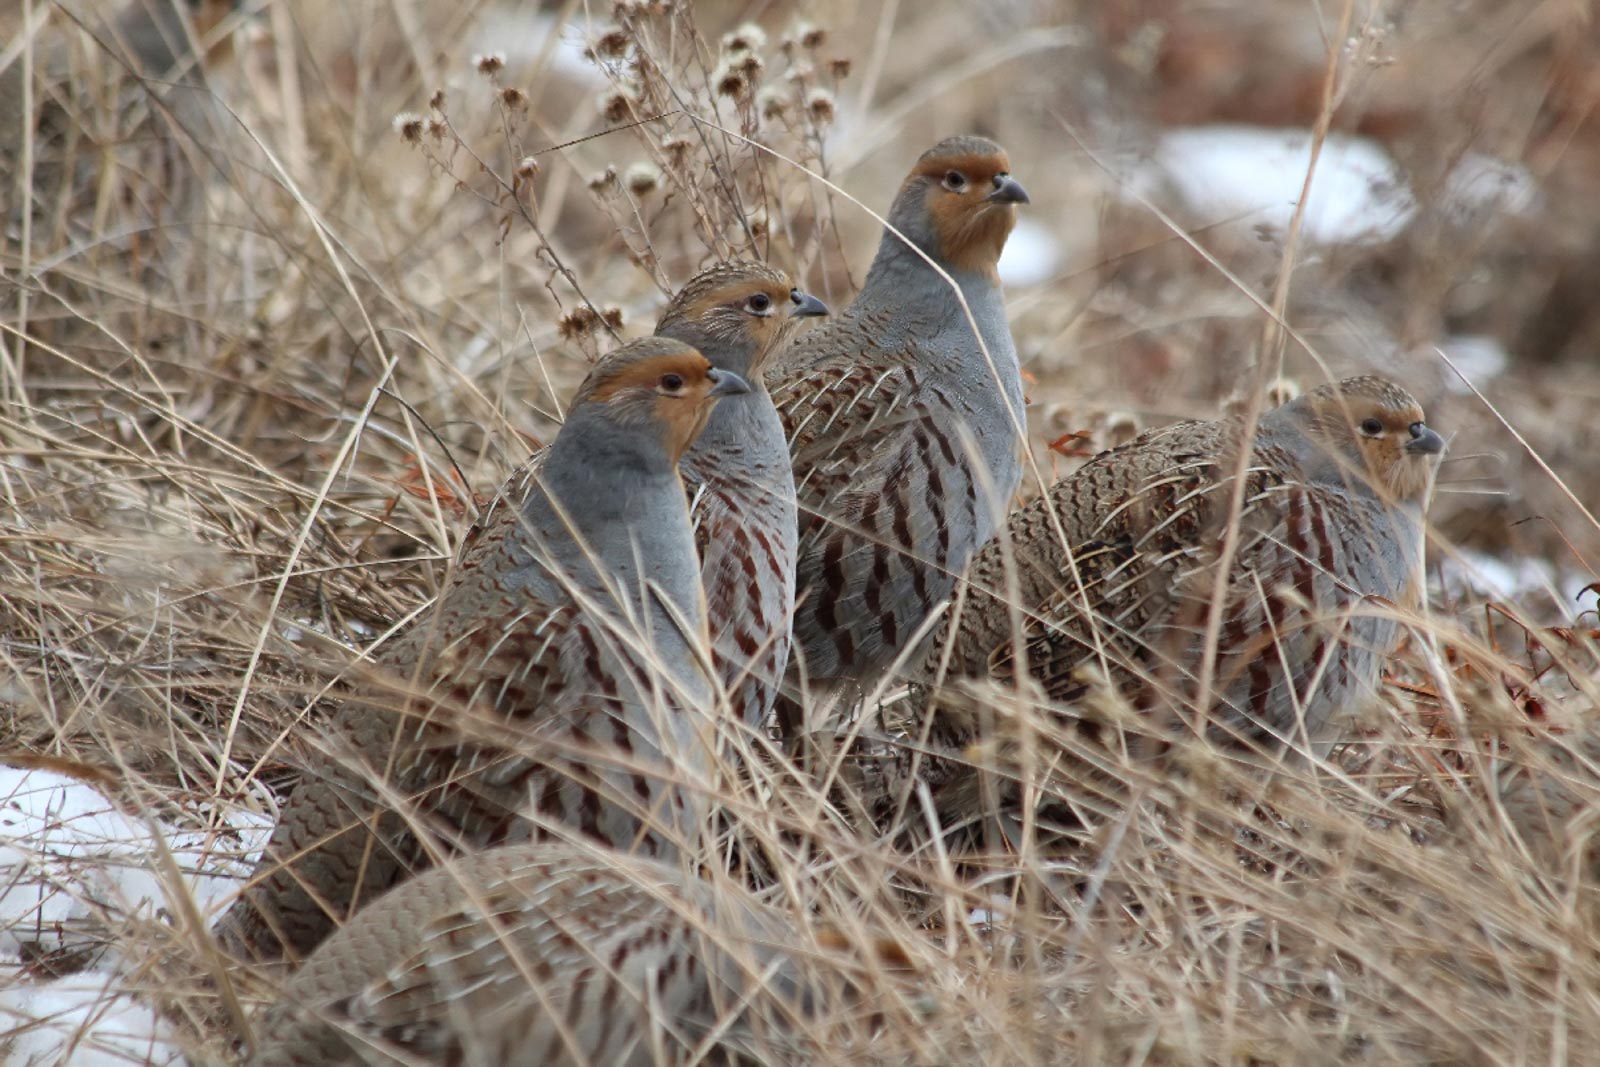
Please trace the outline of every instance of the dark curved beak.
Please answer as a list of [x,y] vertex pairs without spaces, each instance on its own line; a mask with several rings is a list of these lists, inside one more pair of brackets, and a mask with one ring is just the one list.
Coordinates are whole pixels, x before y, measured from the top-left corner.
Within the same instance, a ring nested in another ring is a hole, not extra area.
[[750,392],[750,387],[744,378],[730,371],[714,368],[707,373],[714,385],[707,395],[711,397],[723,397],[746,394]]
[[826,316],[831,313],[826,304],[819,299],[795,287],[791,292],[791,299],[795,306],[792,315],[797,318],[806,317]]
[[1407,454],[1436,455],[1444,450],[1445,443],[1441,436],[1423,423],[1417,422],[1409,427],[1412,438],[1405,446]]
[[994,191],[985,198],[985,202],[1004,204],[1027,204],[1031,202],[1029,195],[1022,185],[1008,174],[1002,173],[995,176],[993,180]]

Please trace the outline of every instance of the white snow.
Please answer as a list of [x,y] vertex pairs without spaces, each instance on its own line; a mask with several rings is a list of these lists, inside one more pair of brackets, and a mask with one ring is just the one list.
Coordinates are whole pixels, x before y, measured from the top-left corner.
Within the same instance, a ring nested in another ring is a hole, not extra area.
[[[1485,335],[1452,335],[1441,342],[1439,346],[1457,370],[1475,385],[1482,387],[1505,370],[1510,362],[1510,356],[1498,339]],[[1444,386],[1450,391],[1459,395],[1470,395],[1472,391],[1464,380],[1455,374],[1448,374]]]
[[166,1022],[151,1007],[118,990],[122,978],[113,972],[94,970],[64,978],[27,985],[16,984],[0,993],[0,1034],[13,1035],[8,1045],[0,1045],[6,1063],[23,1067],[53,1067],[58,1064],[80,1067],[127,1067],[134,1064],[175,1065],[184,1062]]
[[[1307,130],[1220,125],[1174,129],[1159,136],[1147,163],[1133,172],[1128,190],[1159,202],[1162,189],[1172,189],[1201,224],[1226,223],[1268,228],[1280,237],[1287,232],[1311,161],[1312,134]],[[1323,140],[1302,224],[1303,238],[1315,244],[1365,243],[1386,240],[1401,231],[1417,214],[1416,198],[1399,167],[1380,144],[1361,137],[1331,133]],[[1489,214],[1528,211],[1538,200],[1537,182],[1525,168],[1478,154],[1465,155],[1445,181],[1446,208],[1460,221],[1478,220]]]
[[[1304,130],[1273,130],[1239,126],[1205,126],[1171,130],[1159,138],[1151,159],[1155,171],[1136,178],[1136,188],[1148,197],[1155,182],[1169,183],[1202,222],[1236,221],[1249,226],[1269,226],[1280,234],[1287,232],[1311,159],[1312,134]],[[1323,144],[1302,225],[1303,236],[1316,243],[1352,243],[1387,239],[1402,229],[1414,209],[1400,173],[1387,152],[1369,140],[1330,133]]]
[[1062,259],[1062,244],[1048,227],[1032,219],[1024,218],[1019,220],[1007,241],[997,267],[1002,282],[1009,286],[1028,286],[1045,282],[1054,276]]
[[[163,1022],[151,1007],[134,998],[121,967],[136,964],[113,940],[124,919],[154,920],[175,910],[168,902],[174,887],[162,871],[157,834],[179,871],[180,891],[192,895],[202,915],[212,914],[249,871],[270,830],[269,818],[243,813],[230,817],[219,832],[179,830],[125,811],[89,783],[56,771],[0,767],[0,1035],[0,1052],[8,1064],[173,1064],[182,1060]],[[77,950],[100,952],[90,970],[52,980],[32,980],[22,965],[28,957]]]
[[1503,559],[1480,552],[1462,549],[1441,560],[1440,569],[1446,590],[1456,595],[1473,594],[1503,601],[1525,601],[1540,595],[1550,598],[1563,609],[1570,611],[1574,608],[1583,589],[1593,578],[1574,571],[1563,572],[1549,561],[1535,558]]
[[1533,176],[1523,167],[1480,154],[1469,154],[1460,160],[1446,180],[1446,202],[1460,223],[1474,221],[1498,214],[1523,214],[1536,208],[1540,199],[1537,183]]

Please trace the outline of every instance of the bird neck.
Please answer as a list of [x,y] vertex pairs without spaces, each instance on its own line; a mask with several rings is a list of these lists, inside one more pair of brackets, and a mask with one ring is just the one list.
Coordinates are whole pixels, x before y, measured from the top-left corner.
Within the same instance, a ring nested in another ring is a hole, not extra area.
[[792,494],[792,466],[786,436],[781,419],[761,377],[752,376],[750,393],[724,398],[712,412],[706,428],[684,457],[682,467],[686,478],[692,483],[742,483],[781,491],[786,481]]
[[[892,233],[886,231],[855,304],[862,307],[914,308],[922,304],[926,310],[960,312],[959,305],[945,280],[928,261],[938,265],[957,285],[984,333],[986,343],[1002,333],[1009,341],[1002,294],[996,274],[991,270],[964,269],[946,262],[931,250],[927,242],[917,241],[917,247],[908,244]],[[915,232],[901,230],[915,240]]]
[[668,613],[644,593],[645,582],[658,586],[676,609],[697,629],[705,621],[694,561],[695,552],[681,479],[652,428],[622,426],[582,409],[573,412],[549,450],[539,475],[538,489],[524,503],[522,528],[530,538],[526,550],[550,572],[559,574],[558,582],[618,603],[624,613],[636,615],[643,608],[659,633]]

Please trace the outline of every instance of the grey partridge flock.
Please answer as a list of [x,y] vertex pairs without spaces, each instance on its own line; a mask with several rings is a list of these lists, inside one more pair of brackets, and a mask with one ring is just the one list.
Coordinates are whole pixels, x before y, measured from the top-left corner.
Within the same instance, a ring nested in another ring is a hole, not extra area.
[[480,848],[527,839],[554,821],[617,848],[667,858],[696,833],[711,744],[693,712],[707,705],[713,691],[694,650],[705,643],[704,600],[678,463],[721,397],[748,392],[748,385],[681,342],[651,337],[624,346],[600,361],[581,385],[527,495],[515,508],[502,508],[430,611],[382,653],[386,672],[342,708],[334,722],[336,741],[286,803],[251,887],[222,919],[217,934],[230,954],[264,960],[307,953],[357,908],[444,849]]
[[1424,514],[1442,441],[1405,390],[1372,376],[1330,383],[1259,417],[1170,425],[1100,455],[1006,518],[1023,473],[1024,397],[996,266],[1026,195],[1000,147],[980,137],[953,137],[923,153],[900,188],[862,290],[845,311],[792,340],[795,322],[827,311],[779,270],[749,262],[714,266],[693,278],[660,314],[655,337],[622,346],[590,371],[556,440],[508,483],[469,539],[439,601],[393,643],[337,715],[330,744],[287,803],[256,875],[217,928],[223,947],[238,959],[303,961],[259,1031],[253,1063],[677,1063],[754,1038],[755,1028],[795,1025],[825,999],[814,969],[791,950],[801,920],[698,875],[725,729],[827,732],[808,710],[850,704],[887,677],[912,682],[935,744],[953,752],[997,728],[969,701],[971,681],[1020,686],[1062,709],[1109,690],[1153,721],[1193,726],[1224,746],[1315,752],[1336,736],[1342,715],[1370,697],[1409,612],[1421,605]]

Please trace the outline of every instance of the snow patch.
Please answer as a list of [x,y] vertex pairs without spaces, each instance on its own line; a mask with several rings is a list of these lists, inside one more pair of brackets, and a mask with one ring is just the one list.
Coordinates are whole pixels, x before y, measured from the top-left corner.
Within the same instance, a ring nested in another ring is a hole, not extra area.
[[[1498,340],[1487,335],[1452,335],[1441,342],[1439,347],[1458,371],[1475,385],[1481,386],[1505,371],[1510,362],[1510,356]],[[1471,395],[1472,391],[1462,377],[1450,373],[1446,379],[1446,389],[1459,395]]]
[[[249,873],[271,830],[271,817],[247,812],[232,814],[219,831],[181,830],[126,812],[90,783],[53,770],[0,767],[0,1020],[0,1032],[10,1035],[10,1045],[0,1045],[7,1064],[166,1064],[182,1062],[165,1025],[151,1007],[135,999],[124,986],[122,949],[105,943],[123,919],[155,919],[163,911],[175,911],[169,895],[175,890],[192,896],[201,914],[214,914]],[[34,957],[81,950],[100,953],[95,969],[53,980],[30,981],[22,963]],[[159,853],[164,844],[179,874],[176,887]]]
[[1047,281],[1054,276],[1062,259],[1062,244],[1047,227],[1034,220],[1020,219],[1007,241],[997,266],[1002,283],[1009,286],[1030,286]]
[[[1220,125],[1176,129],[1159,136],[1146,164],[1134,170],[1129,191],[1156,200],[1163,189],[1174,189],[1184,206],[1204,223],[1235,223],[1286,233],[1302,191],[1311,160],[1312,136],[1309,130]],[[1407,226],[1418,212],[1415,195],[1397,164],[1383,147],[1367,138],[1331,133],[1323,141],[1301,226],[1304,239],[1316,244],[1357,244],[1389,240]],[[1538,183],[1524,167],[1479,154],[1463,156],[1444,183],[1445,209],[1460,223],[1479,223],[1494,214],[1524,213],[1539,203]]]
[[14,984],[0,993],[0,1030],[11,1035],[9,1043],[0,1047],[6,1063],[24,1067],[53,1067],[70,1063],[74,1067],[126,1067],[146,1064],[170,1067],[186,1062],[173,1039],[170,1025],[151,1007],[118,990],[121,977],[111,972],[91,971],[65,978],[30,985]]

